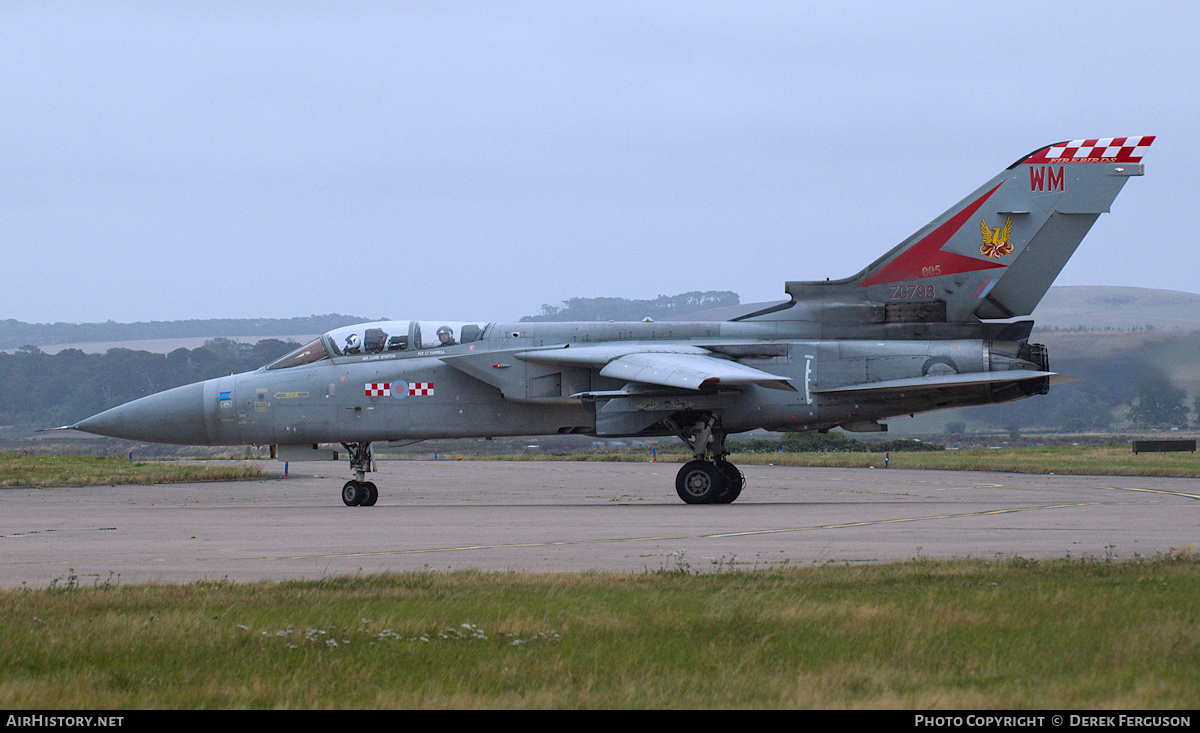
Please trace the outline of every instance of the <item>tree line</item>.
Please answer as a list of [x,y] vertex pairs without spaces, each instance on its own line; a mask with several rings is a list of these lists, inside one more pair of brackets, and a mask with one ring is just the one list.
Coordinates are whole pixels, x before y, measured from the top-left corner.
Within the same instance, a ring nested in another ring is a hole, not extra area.
[[176,338],[239,337],[268,337],[280,334],[316,334],[344,326],[368,321],[373,319],[336,314],[290,318],[226,319],[205,319],[120,323],[111,321],[99,323],[27,323],[12,319],[0,320],[0,349],[13,349],[28,345],[39,346],[95,342],[116,342]]
[[689,314],[708,309],[739,305],[740,297],[732,291],[691,291],[673,296],[661,295],[653,299],[631,299],[612,297],[584,298],[573,298],[563,301],[561,306],[543,304],[539,315],[520,318],[524,322],[552,321],[559,322],[612,321],[639,321],[645,318],[660,319]]
[[1164,429],[1194,427],[1200,420],[1200,393],[1189,396],[1186,384],[1200,384],[1200,333],[1188,331],[1161,332],[1150,342],[1117,343],[1100,355],[1079,356],[1068,353],[1052,359],[1052,371],[1082,380],[1052,387],[1048,395],[992,406],[959,410],[951,414],[946,430],[953,432],[968,419],[988,427],[1015,430],[1028,428],[1078,432],[1126,429]]
[[34,346],[25,346],[12,353],[0,353],[0,425],[24,428],[42,428],[70,424],[109,408],[155,392],[232,373],[250,371],[271,362],[299,345],[271,338],[250,345],[218,337],[195,349],[180,348],[164,354],[115,347],[102,354],[90,354],[73,348],[49,354]]

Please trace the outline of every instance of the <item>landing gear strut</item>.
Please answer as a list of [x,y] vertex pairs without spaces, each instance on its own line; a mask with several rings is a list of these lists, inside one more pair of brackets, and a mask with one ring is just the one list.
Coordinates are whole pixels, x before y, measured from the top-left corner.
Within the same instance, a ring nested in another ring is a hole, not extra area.
[[717,415],[709,413],[683,419],[667,418],[666,425],[692,449],[695,459],[685,464],[677,474],[676,483],[677,494],[685,502],[691,504],[730,503],[737,499],[745,485],[744,477],[740,470],[726,459],[725,434]]
[[378,498],[378,490],[375,484],[365,480],[365,474],[371,470],[372,464],[372,456],[369,442],[343,443],[343,447],[350,453],[350,467],[356,477],[348,482],[342,487],[342,500],[348,506],[374,506]]

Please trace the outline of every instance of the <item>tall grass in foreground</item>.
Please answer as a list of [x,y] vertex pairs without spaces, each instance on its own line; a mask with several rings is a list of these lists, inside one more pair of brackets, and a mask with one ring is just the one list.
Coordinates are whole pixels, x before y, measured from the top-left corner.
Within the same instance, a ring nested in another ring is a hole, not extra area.
[[1187,554],[1121,564],[1099,560],[918,561],[883,565],[695,573],[685,565],[641,574],[412,573],[271,584],[200,583],[183,586],[56,585],[52,589],[0,591],[0,708],[802,708],[1197,708],[1200,704],[1200,560]]

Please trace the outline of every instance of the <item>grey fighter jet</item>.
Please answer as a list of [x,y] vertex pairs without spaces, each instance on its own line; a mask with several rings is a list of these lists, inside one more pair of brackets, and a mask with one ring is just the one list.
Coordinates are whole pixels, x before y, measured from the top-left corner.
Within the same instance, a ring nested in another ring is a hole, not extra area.
[[726,436],[759,428],[775,431],[884,431],[886,418],[953,407],[984,405],[1044,394],[1055,381],[1044,346],[1029,343],[1033,310],[1101,212],[1106,212],[1128,177],[1143,175],[1142,157],[1154,138],[1149,136],[1077,140],[1046,146],[1023,157],[856,275],[840,280],[786,282],[787,300],[719,322],[538,323],[387,321],[335,329],[256,371],[212,379],[135,400],[66,427],[125,439],[191,445],[275,445],[279,459],[334,458],[337,443],[346,449],[353,477],[341,490],[345,505],[375,505],[379,491],[365,476],[373,467],[371,444],[377,442],[471,437],[576,434],[607,437],[676,435],[695,455],[676,475],[678,497],[690,504],[734,502],[745,486],[742,472],[727,460]]

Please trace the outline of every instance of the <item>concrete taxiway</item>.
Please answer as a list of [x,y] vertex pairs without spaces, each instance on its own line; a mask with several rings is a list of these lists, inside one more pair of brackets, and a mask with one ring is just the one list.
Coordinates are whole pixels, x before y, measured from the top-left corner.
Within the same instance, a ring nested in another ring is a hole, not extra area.
[[266,464],[273,477],[261,481],[41,489],[0,489],[0,587],[119,583],[312,579],[349,574],[415,570],[572,571],[707,571],[953,557],[1089,557],[1123,559],[1195,548],[1200,532],[1200,481],[1168,478],[1036,475],[972,472],[742,466],[748,485],[736,504],[685,506],[673,493],[677,465],[664,463],[383,461],[371,478],[380,487],[380,501],[373,507],[344,507],[339,494],[346,472],[342,464],[292,464],[286,479],[281,464]]

